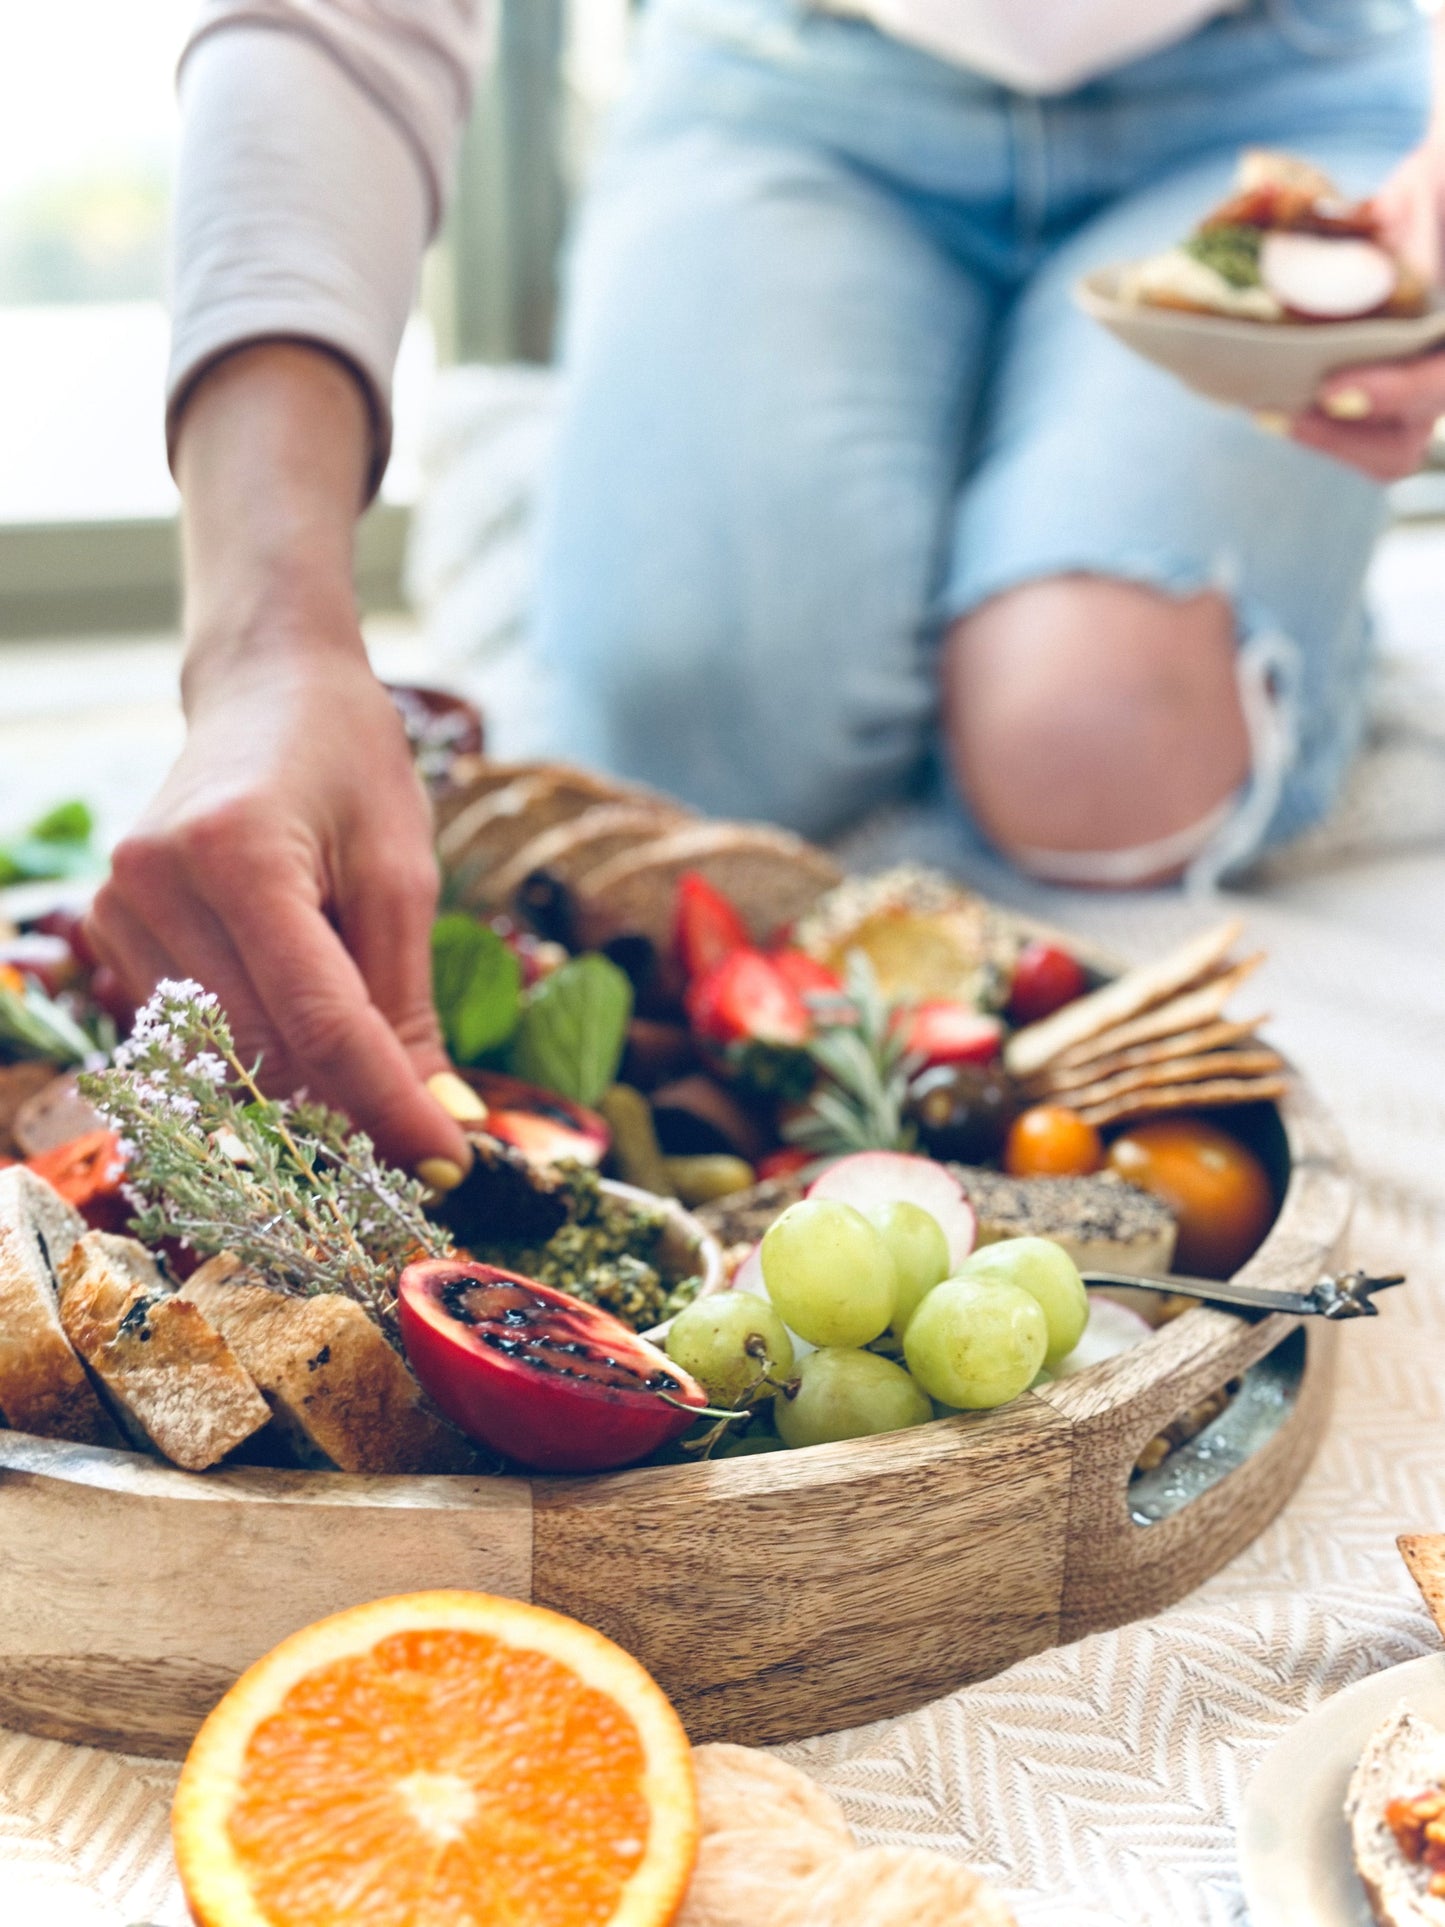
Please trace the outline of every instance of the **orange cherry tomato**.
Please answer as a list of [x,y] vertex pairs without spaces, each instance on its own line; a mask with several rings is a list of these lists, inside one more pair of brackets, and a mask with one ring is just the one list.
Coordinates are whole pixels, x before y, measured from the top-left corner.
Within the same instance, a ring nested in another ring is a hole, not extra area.
[[1005,1147],[1004,1168],[1011,1176],[1083,1176],[1098,1171],[1104,1163],[1104,1149],[1098,1130],[1064,1105],[1040,1104],[1021,1113],[1010,1128]]
[[1275,1200],[1269,1177],[1258,1158],[1228,1133],[1199,1118],[1156,1119],[1130,1128],[1110,1145],[1108,1164],[1121,1177],[1163,1199],[1179,1218],[1175,1268],[1182,1272],[1217,1278],[1229,1278],[1257,1248],[1275,1216]]

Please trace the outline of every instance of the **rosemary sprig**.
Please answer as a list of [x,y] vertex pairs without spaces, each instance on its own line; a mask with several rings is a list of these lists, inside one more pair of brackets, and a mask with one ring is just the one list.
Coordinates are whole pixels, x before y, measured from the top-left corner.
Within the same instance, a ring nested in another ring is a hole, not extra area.
[[160,983],[109,1069],[82,1076],[81,1089],[120,1133],[127,1157],[127,1194],[137,1210],[132,1228],[151,1244],[173,1238],[197,1254],[232,1253],[278,1289],[300,1296],[337,1291],[354,1298],[389,1335],[395,1337],[395,1284],[401,1268],[419,1255],[442,1255],[450,1241],[424,1214],[425,1190],[415,1181],[379,1161],[370,1139],[324,1105],[268,1099],[236,1049],[230,1026],[215,997],[191,981]]
[[817,1031],[807,1048],[821,1076],[804,1109],[783,1127],[787,1140],[822,1157],[867,1150],[912,1150],[917,1135],[903,1117],[909,1082],[920,1063],[906,1052],[893,1019],[893,1007],[882,993],[868,958],[860,950],[849,953],[845,969],[848,1011],[846,1022],[834,1019]]

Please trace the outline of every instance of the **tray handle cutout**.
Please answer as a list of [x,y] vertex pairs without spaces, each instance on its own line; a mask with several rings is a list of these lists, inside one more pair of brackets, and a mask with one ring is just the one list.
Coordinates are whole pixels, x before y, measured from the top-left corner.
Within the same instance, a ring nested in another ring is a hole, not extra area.
[[[1221,1411],[1158,1459],[1147,1445],[1127,1491],[1129,1517],[1137,1527],[1148,1527],[1176,1514],[1237,1469],[1273,1438],[1295,1409],[1304,1375],[1306,1348],[1305,1332],[1297,1328],[1220,1391],[1236,1388]],[[1191,1412],[1185,1411],[1175,1423],[1188,1427]]]

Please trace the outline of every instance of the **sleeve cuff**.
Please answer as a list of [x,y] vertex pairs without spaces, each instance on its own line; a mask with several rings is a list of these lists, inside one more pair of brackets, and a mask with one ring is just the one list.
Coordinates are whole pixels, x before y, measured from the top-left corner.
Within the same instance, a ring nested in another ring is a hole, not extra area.
[[362,385],[375,423],[369,494],[377,488],[390,450],[392,374],[429,226],[429,187],[416,156],[389,116],[314,41],[291,32],[246,23],[213,32],[192,49],[181,80],[184,120],[174,233],[173,330],[167,385],[167,441],[171,454],[184,403],[207,368],[240,345],[277,338],[312,342],[344,359]]

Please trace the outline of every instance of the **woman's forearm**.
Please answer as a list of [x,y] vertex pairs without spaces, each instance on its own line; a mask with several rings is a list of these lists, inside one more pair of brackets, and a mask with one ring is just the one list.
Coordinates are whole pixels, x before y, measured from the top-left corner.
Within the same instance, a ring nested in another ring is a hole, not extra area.
[[365,491],[373,427],[360,383],[334,354],[300,343],[262,341],[229,355],[201,378],[187,404],[177,433],[176,468],[182,494],[187,647],[183,684],[188,706],[214,687],[261,668],[272,674],[288,654],[362,650],[352,590],[353,530]]

